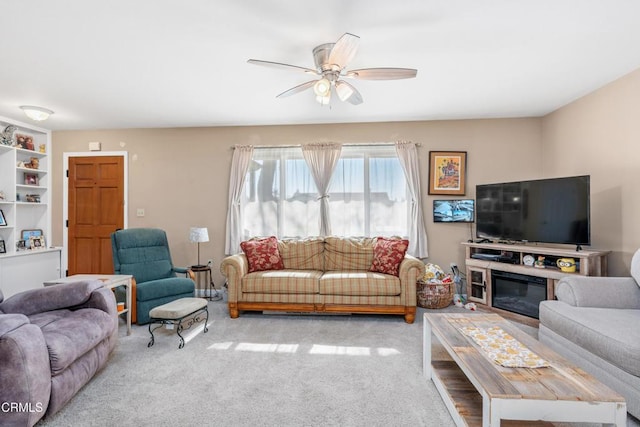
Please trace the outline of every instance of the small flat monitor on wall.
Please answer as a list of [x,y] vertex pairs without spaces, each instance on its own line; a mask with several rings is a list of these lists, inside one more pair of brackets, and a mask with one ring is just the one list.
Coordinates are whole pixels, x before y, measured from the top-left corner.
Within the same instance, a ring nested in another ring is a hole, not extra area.
[[433,220],[438,223],[443,222],[455,222],[470,223],[474,222],[475,201],[472,199],[453,199],[449,200],[433,200]]

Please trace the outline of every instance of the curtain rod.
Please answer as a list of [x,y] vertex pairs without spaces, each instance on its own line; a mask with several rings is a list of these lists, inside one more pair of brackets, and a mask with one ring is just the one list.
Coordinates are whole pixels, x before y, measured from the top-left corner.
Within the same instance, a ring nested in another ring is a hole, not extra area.
[[[390,146],[396,144],[393,142],[374,142],[372,143],[351,143],[341,144],[345,147],[362,146]],[[253,145],[254,149],[267,148],[294,148],[301,147],[303,144],[294,144],[292,145]],[[415,143],[416,147],[420,147],[423,145],[420,143]],[[235,150],[235,145],[231,148]],[[243,145],[242,143],[238,145]]]

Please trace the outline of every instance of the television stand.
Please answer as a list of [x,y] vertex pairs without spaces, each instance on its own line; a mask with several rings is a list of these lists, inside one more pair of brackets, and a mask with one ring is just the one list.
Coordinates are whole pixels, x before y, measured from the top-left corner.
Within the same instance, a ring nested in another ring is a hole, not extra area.
[[[467,287],[467,296],[469,301],[485,305],[493,310],[493,294],[492,271],[496,271],[543,278],[546,280],[546,299],[551,300],[555,298],[555,287],[558,281],[564,276],[577,274],[587,276],[607,276],[607,257],[610,251],[584,250],[578,245],[576,249],[528,244],[461,242],[465,249],[465,256]],[[558,259],[573,259],[576,265],[575,272],[562,271],[556,264]]]

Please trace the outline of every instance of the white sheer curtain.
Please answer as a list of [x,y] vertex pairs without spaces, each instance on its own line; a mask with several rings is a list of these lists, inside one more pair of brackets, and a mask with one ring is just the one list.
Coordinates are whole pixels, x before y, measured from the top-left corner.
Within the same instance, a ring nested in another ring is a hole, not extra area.
[[257,236],[269,236],[274,235],[280,238],[290,238],[312,236],[318,236],[319,230],[320,203],[317,199],[317,188],[309,168],[303,157],[300,146],[293,147],[259,147],[255,148],[245,184],[241,203],[243,215],[243,237],[246,239]]
[[241,146],[237,145],[233,153],[230,178],[226,231],[225,254],[230,255],[240,252],[240,244],[242,240],[242,229],[243,223],[242,219],[241,198],[244,186],[245,179],[253,154],[253,146],[249,145]]
[[412,142],[399,141],[395,143],[397,155],[404,171],[411,199],[409,208],[410,214],[410,218],[408,226],[408,236],[409,244],[408,253],[418,258],[424,258],[428,257],[428,250],[427,237],[420,195],[421,194],[418,155],[416,145]]
[[349,146],[343,146],[340,159],[333,174],[329,190],[332,234],[344,236],[400,236],[407,237],[408,221],[408,201],[409,197],[405,175],[393,144],[360,144]]
[[304,158],[308,165],[318,190],[320,205],[320,225],[319,232],[321,236],[326,236],[331,235],[331,225],[329,209],[328,192],[332,174],[340,157],[341,149],[341,144],[337,143],[314,143],[302,145],[302,151]]

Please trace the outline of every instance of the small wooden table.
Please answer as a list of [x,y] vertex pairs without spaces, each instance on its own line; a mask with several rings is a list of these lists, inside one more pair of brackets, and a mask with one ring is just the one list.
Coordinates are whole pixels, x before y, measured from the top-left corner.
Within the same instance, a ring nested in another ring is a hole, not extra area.
[[205,285],[204,284],[205,297],[206,295],[208,286],[206,282],[208,277],[209,286],[208,293],[208,301],[216,301],[222,299],[222,296],[218,294],[217,290],[215,288],[215,284],[212,278],[212,271],[210,265],[196,265],[189,268],[195,273],[197,277],[196,283],[200,286],[200,273],[204,273]]
[[[477,313],[469,314],[452,313],[434,314],[425,313],[423,335],[423,375],[433,381],[457,426],[500,426],[501,420],[552,421],[567,422],[590,422],[626,427],[626,403],[624,398],[532,337],[498,315]],[[491,361],[471,339],[461,333],[458,329],[466,326],[484,328],[498,326],[550,364],[549,368],[505,368]],[[443,354],[434,356],[437,344],[432,341],[432,332],[451,358]],[[550,423],[542,422],[538,424],[527,423],[526,426],[537,425],[550,426]],[[519,425],[507,421],[502,425]]]
[[121,286],[125,286],[126,296],[125,309],[117,314],[120,315],[126,313],[127,335],[131,335],[132,282],[133,275],[83,274],[77,274],[44,282],[44,286],[69,283],[86,280],[98,280],[104,283],[104,287],[111,289]]

